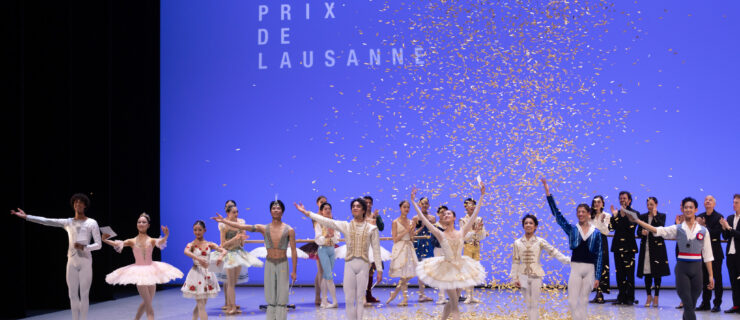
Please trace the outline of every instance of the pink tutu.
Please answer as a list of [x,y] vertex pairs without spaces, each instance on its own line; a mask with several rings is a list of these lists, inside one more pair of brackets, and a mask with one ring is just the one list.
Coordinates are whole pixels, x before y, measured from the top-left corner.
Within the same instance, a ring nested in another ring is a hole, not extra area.
[[167,283],[175,279],[182,278],[184,274],[179,270],[170,264],[154,261],[148,265],[138,265],[134,264],[122,267],[114,271],[106,276],[106,282],[113,285],[126,285],[130,284],[139,285],[153,285]]
[[[125,266],[115,270],[106,276],[106,282],[113,285],[125,285],[129,284],[140,285],[153,285],[166,283],[179,278],[183,277],[183,273],[172,265],[165,263],[151,260],[153,248],[154,247],[150,245],[145,248],[134,246],[132,248],[136,263],[131,265]],[[116,241],[115,249],[120,253],[123,247],[123,241]],[[164,244],[160,244],[160,249],[164,247]]]

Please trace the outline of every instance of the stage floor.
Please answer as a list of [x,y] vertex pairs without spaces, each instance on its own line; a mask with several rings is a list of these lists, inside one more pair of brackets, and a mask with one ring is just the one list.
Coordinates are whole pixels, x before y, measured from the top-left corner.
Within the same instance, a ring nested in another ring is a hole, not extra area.
[[[662,290],[659,308],[646,308],[642,306],[645,296],[644,291],[638,289],[637,296],[641,304],[633,306],[614,306],[610,304],[589,304],[590,319],[681,319],[681,310],[673,308],[680,302],[674,290]],[[483,295],[484,304],[460,304],[464,319],[524,319],[518,292],[507,290],[487,290]],[[416,303],[418,289],[410,288],[409,306],[400,307],[395,304],[400,301],[400,297],[389,305],[379,304],[365,310],[365,319],[427,319],[437,318],[443,307],[432,302]],[[313,302],[314,294],[313,287],[294,288],[289,301],[296,305],[296,309],[289,311],[288,319],[345,319],[342,288],[336,288],[340,304],[338,309],[323,310],[316,307]],[[264,319],[265,315],[257,306],[265,301],[261,287],[238,287],[237,292],[237,302],[244,310],[242,314],[235,316],[225,316],[220,309],[224,301],[222,296],[209,300],[208,311],[210,318],[239,319]],[[195,301],[181,297],[179,287],[157,291],[154,301],[155,317],[159,319],[190,319]],[[88,319],[132,319],[141,300],[137,295],[125,298],[90,305]],[[541,305],[541,319],[568,319],[567,304],[564,291],[543,291]],[[32,317],[25,319],[66,320],[71,318],[69,311],[65,310]],[[697,319],[730,319],[739,315],[704,312],[697,312]],[[386,300],[392,288],[376,288],[373,293],[378,299]],[[725,292],[722,310],[730,309],[731,292]],[[427,289],[427,295],[435,299],[437,295],[435,290]],[[615,290],[606,297],[611,299],[617,295]]]

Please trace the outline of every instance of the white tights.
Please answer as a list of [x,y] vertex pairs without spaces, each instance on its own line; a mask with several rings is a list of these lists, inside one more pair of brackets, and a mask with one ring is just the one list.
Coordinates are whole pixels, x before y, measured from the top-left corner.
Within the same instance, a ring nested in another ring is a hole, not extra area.
[[542,277],[529,277],[525,275],[521,275],[519,279],[521,285],[521,289],[524,299],[526,307],[526,312],[529,320],[537,320],[539,317],[539,303],[540,295],[542,284]]
[[586,320],[588,316],[587,313],[588,297],[595,282],[594,273],[594,265],[589,263],[571,262],[571,270],[568,282],[568,301],[573,320]]
[[347,318],[351,320],[362,320],[363,318],[365,298],[365,292],[367,288],[369,268],[369,263],[359,258],[355,258],[345,262],[344,276],[343,281]]
[[73,320],[86,320],[89,307],[89,291],[92,280],[92,259],[75,256],[68,258],[66,273],[66,280],[68,288],[68,293],[70,301],[72,316]]

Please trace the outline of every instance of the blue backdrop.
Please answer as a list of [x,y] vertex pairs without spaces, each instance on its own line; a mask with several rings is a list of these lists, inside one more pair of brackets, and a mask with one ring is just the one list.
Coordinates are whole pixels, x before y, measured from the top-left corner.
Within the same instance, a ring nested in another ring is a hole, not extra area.
[[[349,199],[370,193],[388,225],[398,214],[397,204],[408,197],[411,186],[418,186],[435,207],[444,203],[462,215],[462,200],[477,193],[470,184],[481,174],[491,191],[481,212],[492,235],[482,244],[489,283],[507,281],[513,241],[522,234],[520,216],[531,212],[541,218],[538,233],[569,254],[564,235],[548,211],[537,177],[549,177],[562,211],[575,222],[575,205],[603,193],[608,205],[617,203],[618,190],[631,190],[635,199],[634,207],[645,213],[645,198],[656,195],[670,222],[676,216],[681,197],[715,195],[719,213],[731,214],[732,194],[739,192],[737,125],[740,114],[734,95],[740,63],[737,58],[740,4],[733,0],[701,5],[663,1],[633,3],[592,1],[573,3],[524,1],[518,2],[451,1],[432,4],[426,1],[301,1],[161,1],[161,218],[172,231],[169,247],[162,259],[186,271],[192,263],[179,249],[194,238],[191,229],[194,221],[222,213],[225,200],[237,200],[241,216],[249,223],[269,223],[268,203],[277,196],[287,204],[300,200],[314,210],[317,195],[327,195],[337,219],[349,219]],[[310,223],[290,206],[283,217],[301,239],[314,237]],[[316,265],[313,261],[299,260],[299,283],[313,283]],[[569,268],[551,260],[547,282],[565,281]],[[262,268],[252,268],[249,283],[262,283]],[[209,222],[206,238],[218,242],[216,223]],[[337,261],[337,279],[342,279],[343,261]],[[674,285],[673,276],[665,278],[664,285]],[[390,251],[391,242],[381,244]]]

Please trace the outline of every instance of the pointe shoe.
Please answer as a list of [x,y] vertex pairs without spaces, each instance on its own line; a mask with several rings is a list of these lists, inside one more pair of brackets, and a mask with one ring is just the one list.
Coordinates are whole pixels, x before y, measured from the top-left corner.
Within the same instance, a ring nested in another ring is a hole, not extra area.
[[644,306],[646,307],[646,308],[651,306],[652,300],[653,299],[652,296],[648,295],[646,299],[646,302]]
[[437,305],[442,305],[447,303],[448,301],[449,300],[445,298],[443,299],[438,299],[436,302]]
[[426,302],[433,301],[432,299],[427,296],[423,294],[419,295],[419,302]]
[[470,304],[473,303],[473,299],[472,296],[469,295],[467,299],[464,299],[466,300],[462,303],[466,304]]
[[328,303],[326,307],[324,308],[326,309],[333,309],[338,307],[338,303],[336,302],[332,302],[334,303],[329,304]]
[[473,296],[471,294],[472,303],[481,303],[481,301]]
[[659,305],[659,296],[654,296],[653,298],[652,307],[657,308]]
[[392,291],[389,297],[385,303],[386,305],[388,304],[395,299],[399,292],[399,290],[395,290],[393,291]]

